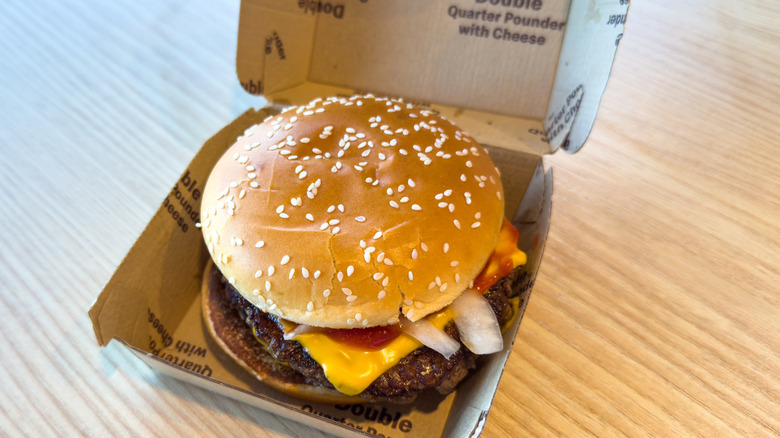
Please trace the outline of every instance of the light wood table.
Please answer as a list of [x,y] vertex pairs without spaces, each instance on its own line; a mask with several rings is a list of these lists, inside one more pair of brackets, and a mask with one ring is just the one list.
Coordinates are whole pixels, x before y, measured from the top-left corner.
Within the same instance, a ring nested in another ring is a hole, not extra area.
[[[545,256],[528,309],[489,417],[483,436],[780,436],[780,110],[780,4],[767,1],[693,1],[634,1],[596,125],[586,146],[577,155],[556,154],[545,161],[555,173],[553,219]],[[97,347],[86,311],[199,146],[216,131],[247,108],[263,102],[242,92],[233,73],[238,2],[28,1],[7,0],[0,3],[0,235],[0,436],[67,436],[313,436],[315,431],[240,403],[154,373],[119,346]]]

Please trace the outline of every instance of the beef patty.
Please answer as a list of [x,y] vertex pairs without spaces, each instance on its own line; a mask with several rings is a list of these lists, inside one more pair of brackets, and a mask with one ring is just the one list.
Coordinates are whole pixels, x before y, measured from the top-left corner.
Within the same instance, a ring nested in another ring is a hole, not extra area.
[[[450,393],[475,365],[477,356],[461,344],[460,350],[447,360],[439,353],[427,347],[423,346],[406,356],[372,383],[360,396],[367,401],[376,402],[391,399],[395,402],[411,402],[420,392],[433,388],[443,394]],[[277,360],[288,364],[291,369],[301,374],[308,384],[333,388],[321,367],[306,351],[299,342],[292,340],[283,340],[284,332],[278,317],[261,311],[238,293],[217,270],[211,275],[219,275],[221,279],[220,283],[225,297],[234,311],[252,328],[257,338]],[[516,268],[507,276],[500,280],[484,294],[497,318],[501,327],[511,320],[515,312],[511,299],[518,295],[520,285],[525,274],[520,268]],[[454,324],[450,323],[445,328],[445,332],[459,342],[459,334]]]

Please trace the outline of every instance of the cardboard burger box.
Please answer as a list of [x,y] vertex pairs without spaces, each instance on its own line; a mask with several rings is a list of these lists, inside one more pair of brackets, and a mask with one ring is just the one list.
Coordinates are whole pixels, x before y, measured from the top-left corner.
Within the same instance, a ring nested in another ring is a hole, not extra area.
[[[560,148],[573,153],[581,147],[592,127],[625,21],[629,0],[451,0],[447,1],[379,0],[243,0],[241,4],[236,66],[239,80],[247,92],[266,96],[268,107],[248,110],[206,142],[183,173],[89,311],[98,342],[103,345],[114,339],[156,370],[337,435],[374,435],[416,437],[477,435],[482,430],[538,271],[550,219],[552,176],[543,166],[543,156]],[[209,256],[197,227],[202,190],[213,164],[244,131],[287,105],[305,103],[314,98],[367,92],[406,99],[431,108],[453,121],[487,148],[501,173],[506,195],[506,215],[521,232],[519,247],[528,254],[527,279],[522,286],[520,315],[505,333],[505,350],[485,358],[456,391],[448,395],[426,394],[411,405],[373,404],[333,405],[312,403],[295,399],[264,386],[225,356],[206,332],[201,317],[200,290],[203,268]]]

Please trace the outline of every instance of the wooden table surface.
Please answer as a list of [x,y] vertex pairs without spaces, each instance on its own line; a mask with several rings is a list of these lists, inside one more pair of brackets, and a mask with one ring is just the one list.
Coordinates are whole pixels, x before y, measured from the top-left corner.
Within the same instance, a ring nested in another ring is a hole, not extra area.
[[[555,173],[553,217],[545,257],[520,331],[482,436],[780,436],[780,51],[780,3],[767,1],[635,0],[596,124],[586,145],[577,155],[556,154],[545,161]],[[202,142],[247,108],[263,104],[240,89],[234,71],[238,2],[47,1],[0,1],[0,253],[0,436],[224,436],[314,436],[311,429],[155,373],[115,343],[99,349],[86,311]]]

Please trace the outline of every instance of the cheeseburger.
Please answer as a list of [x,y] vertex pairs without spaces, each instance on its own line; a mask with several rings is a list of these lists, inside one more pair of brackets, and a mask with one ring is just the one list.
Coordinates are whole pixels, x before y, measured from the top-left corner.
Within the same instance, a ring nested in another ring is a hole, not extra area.
[[303,106],[290,108],[246,130],[217,162],[204,189],[200,226],[211,258],[203,277],[203,307],[206,324],[218,344],[243,367],[272,387],[300,397],[327,402],[382,401],[408,402],[431,387],[447,394],[475,367],[479,356],[503,349],[501,330],[517,313],[516,298],[525,255],[517,249],[517,232],[504,217],[504,195],[499,173],[483,148],[457,126],[431,111],[400,100],[366,96],[320,99]]

